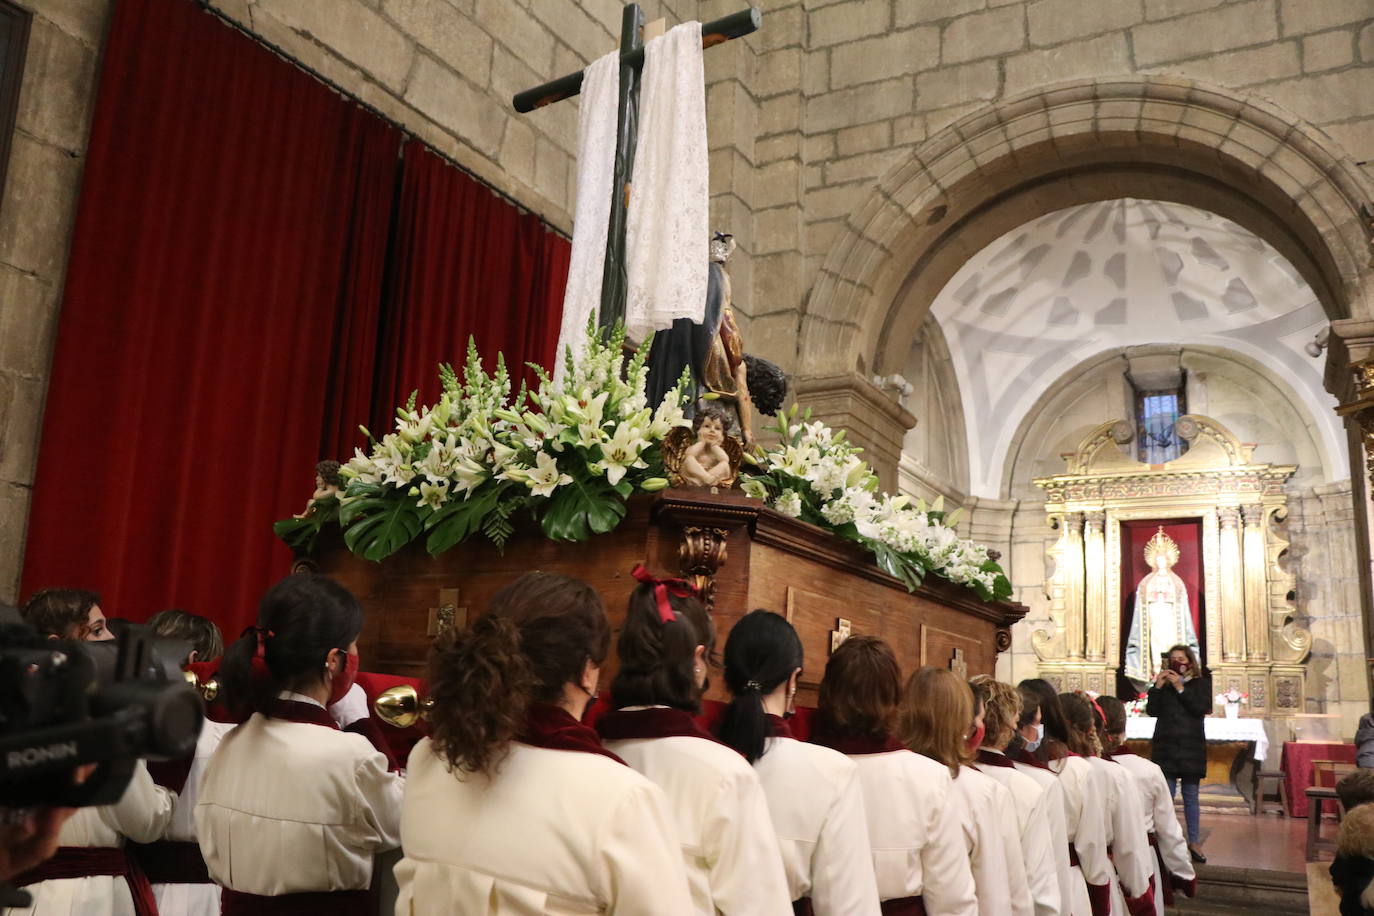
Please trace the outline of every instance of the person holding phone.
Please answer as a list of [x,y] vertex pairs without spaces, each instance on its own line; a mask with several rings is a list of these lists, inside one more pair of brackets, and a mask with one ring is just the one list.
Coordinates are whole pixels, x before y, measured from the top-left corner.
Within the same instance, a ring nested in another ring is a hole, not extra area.
[[1146,714],[1156,719],[1151,758],[1164,773],[1172,798],[1181,780],[1189,852],[1195,862],[1206,863],[1206,858],[1199,847],[1200,827],[1199,782],[1206,772],[1206,741],[1203,721],[1212,708],[1212,697],[1209,681],[1204,678],[1196,656],[1190,647],[1180,644],[1172,647],[1162,659],[1162,666],[1148,692]]

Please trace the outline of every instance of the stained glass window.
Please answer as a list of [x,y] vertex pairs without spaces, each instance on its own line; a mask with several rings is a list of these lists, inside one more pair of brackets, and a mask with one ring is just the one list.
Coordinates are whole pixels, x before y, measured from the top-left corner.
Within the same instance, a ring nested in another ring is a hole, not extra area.
[[1136,410],[1138,453],[1139,460],[1148,464],[1161,464],[1179,458],[1187,449],[1187,443],[1178,436],[1176,426],[1179,417],[1186,413],[1184,388],[1162,390],[1136,390]]

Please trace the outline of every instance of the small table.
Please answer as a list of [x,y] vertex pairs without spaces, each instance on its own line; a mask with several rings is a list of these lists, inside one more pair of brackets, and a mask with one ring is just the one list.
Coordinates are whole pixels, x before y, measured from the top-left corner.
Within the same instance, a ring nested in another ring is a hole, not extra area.
[[1285,784],[1288,797],[1290,817],[1308,817],[1308,805],[1305,790],[1313,784],[1313,760],[1328,760],[1344,763],[1356,763],[1356,749],[1353,744],[1341,742],[1307,741],[1284,741],[1280,767],[1285,775]]

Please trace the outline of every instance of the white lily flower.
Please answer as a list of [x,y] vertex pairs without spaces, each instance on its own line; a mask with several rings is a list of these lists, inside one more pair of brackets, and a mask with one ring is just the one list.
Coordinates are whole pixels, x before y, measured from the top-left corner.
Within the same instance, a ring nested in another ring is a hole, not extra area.
[[525,482],[535,496],[551,496],[556,488],[572,482],[572,477],[559,471],[556,459],[547,453],[539,452],[536,456],[536,463],[535,467],[524,470]]
[[484,466],[471,458],[464,457],[457,460],[453,466],[451,473],[454,480],[454,492],[466,494],[473,491],[491,476],[490,471]]
[[613,486],[619,483],[629,468],[646,468],[647,464],[640,458],[641,454],[651,443],[641,435],[639,429],[625,424],[620,424],[611,440],[602,445],[603,465],[605,469],[607,480]]
[[419,484],[419,499],[416,506],[422,508],[427,506],[434,510],[443,506],[448,500],[449,496],[448,492],[449,482],[445,480],[437,483],[423,482]]

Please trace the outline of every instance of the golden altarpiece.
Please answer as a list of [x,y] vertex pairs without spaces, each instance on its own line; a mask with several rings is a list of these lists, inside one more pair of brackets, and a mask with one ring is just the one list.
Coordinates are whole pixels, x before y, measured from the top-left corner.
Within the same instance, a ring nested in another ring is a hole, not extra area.
[[1176,460],[1155,466],[1138,462],[1122,450],[1136,435],[1132,424],[1122,419],[1096,427],[1067,458],[1067,472],[1033,481],[1045,493],[1049,526],[1060,535],[1050,548],[1047,584],[1052,628],[1036,630],[1031,636],[1041,675],[1061,688],[1115,693],[1124,639],[1123,598],[1137,583],[1122,581],[1122,523],[1129,520],[1201,520],[1203,628],[1198,634],[1216,693],[1233,687],[1249,694],[1251,712],[1271,717],[1305,712],[1305,662],[1311,649],[1311,633],[1293,623],[1295,578],[1287,568],[1285,483],[1296,470],[1295,466],[1254,463],[1252,450],[1216,421],[1200,415],[1184,415],[1175,428],[1189,449]]

